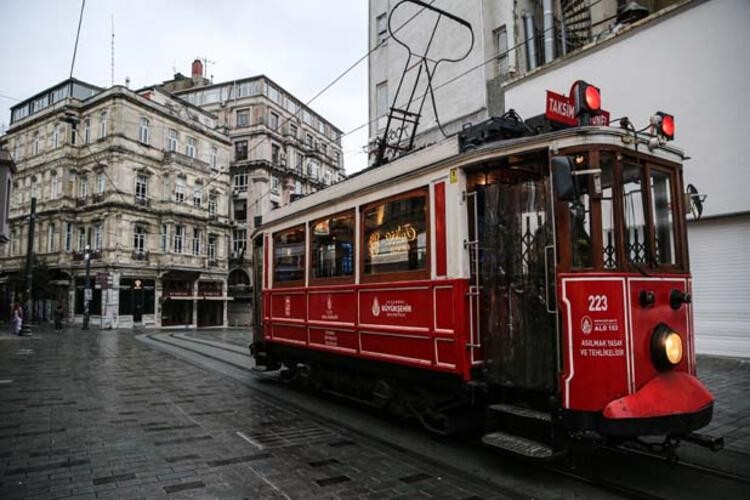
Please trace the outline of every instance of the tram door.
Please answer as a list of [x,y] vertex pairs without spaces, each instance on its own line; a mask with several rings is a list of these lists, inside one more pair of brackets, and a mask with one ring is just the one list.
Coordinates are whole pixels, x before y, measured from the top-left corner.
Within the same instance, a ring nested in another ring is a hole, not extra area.
[[480,285],[479,308],[479,329],[484,362],[483,367],[486,378],[508,388],[552,390],[555,384],[556,317],[553,304],[548,304],[547,297],[555,297],[548,287],[550,279],[554,283],[554,263],[548,260],[554,256],[553,222],[549,178],[546,174],[547,161],[545,156],[534,161],[530,157],[516,166],[507,162],[498,168],[475,175],[473,181],[476,222],[469,225],[476,227],[478,248],[478,281]]
[[253,241],[252,268],[253,269],[252,280],[253,292],[252,296],[253,320],[253,337],[254,341],[262,340],[262,328],[263,312],[262,303],[263,275],[264,271],[263,266],[264,261],[263,244],[263,234],[259,234]]

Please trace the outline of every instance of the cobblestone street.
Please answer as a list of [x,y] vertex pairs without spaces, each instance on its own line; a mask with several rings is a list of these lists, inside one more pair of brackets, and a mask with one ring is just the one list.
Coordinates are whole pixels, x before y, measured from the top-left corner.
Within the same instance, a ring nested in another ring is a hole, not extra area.
[[[447,459],[432,460],[432,451],[412,452],[420,447],[403,441],[396,447],[385,441],[399,439],[392,423],[384,423],[380,436],[366,437],[348,427],[316,416],[273,397],[274,386],[260,392],[218,370],[205,369],[140,342],[134,332],[66,330],[60,337],[45,329],[31,337],[0,336],[0,498],[150,498],[160,496],[191,498],[460,498],[608,497],[607,493],[567,479],[529,471],[528,467],[489,456],[492,479],[478,465],[466,462],[461,449],[447,447]],[[749,366],[745,361],[705,359],[700,372],[719,400],[712,430],[725,433],[728,452],[742,459],[748,452],[748,408],[742,394],[748,390]],[[182,337],[204,347],[206,356],[223,351],[232,370],[248,369],[246,330],[205,330],[144,336],[149,342]],[[328,403],[332,412],[343,415],[352,410]]]

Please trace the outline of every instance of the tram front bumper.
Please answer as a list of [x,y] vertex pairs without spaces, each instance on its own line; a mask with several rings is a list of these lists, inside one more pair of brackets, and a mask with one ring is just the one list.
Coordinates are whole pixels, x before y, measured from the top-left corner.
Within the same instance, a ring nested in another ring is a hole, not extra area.
[[604,409],[599,427],[600,432],[606,435],[621,436],[656,435],[666,434],[683,435],[707,425],[712,418],[714,397],[696,377],[684,372],[669,372],[659,374],[634,393],[610,402]]

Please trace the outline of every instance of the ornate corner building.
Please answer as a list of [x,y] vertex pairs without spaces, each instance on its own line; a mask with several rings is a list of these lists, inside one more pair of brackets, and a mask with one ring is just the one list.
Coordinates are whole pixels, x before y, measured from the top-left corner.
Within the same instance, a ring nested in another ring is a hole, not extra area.
[[34,273],[34,316],[41,320],[50,319],[57,303],[62,303],[71,322],[83,321],[86,253],[88,247],[92,300],[90,304],[91,323],[102,328],[227,325],[228,279],[231,226],[229,210],[231,139],[217,127],[217,117],[156,87],[133,91],[121,86],[104,89],[70,78],[12,107],[11,124],[0,145],[12,154],[17,170],[13,178],[9,217],[9,242],[0,248],[0,315],[7,316],[11,304],[22,296],[32,197],[37,200],[33,239]]
[[221,83],[213,83],[205,77],[203,63],[197,59],[192,63],[190,78],[177,73],[173,79],[162,83],[162,88],[189,103],[215,115],[217,126],[229,136],[232,146],[230,165],[231,183],[230,199],[231,241],[229,256],[228,290],[232,299],[229,303],[229,324],[233,326],[251,325],[252,296],[250,240],[253,231],[262,221],[264,215],[299,198],[345,179],[341,143],[341,131],[265,75],[254,76]]

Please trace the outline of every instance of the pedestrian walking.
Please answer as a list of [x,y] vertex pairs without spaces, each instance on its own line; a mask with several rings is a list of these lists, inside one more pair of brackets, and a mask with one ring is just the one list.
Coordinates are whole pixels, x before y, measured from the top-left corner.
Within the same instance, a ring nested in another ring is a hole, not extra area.
[[20,304],[16,303],[13,310],[12,318],[13,330],[16,335],[21,336],[21,333],[23,321],[23,310]]
[[62,305],[59,301],[54,312],[55,329],[57,333],[62,333],[62,324],[63,322],[64,310]]

